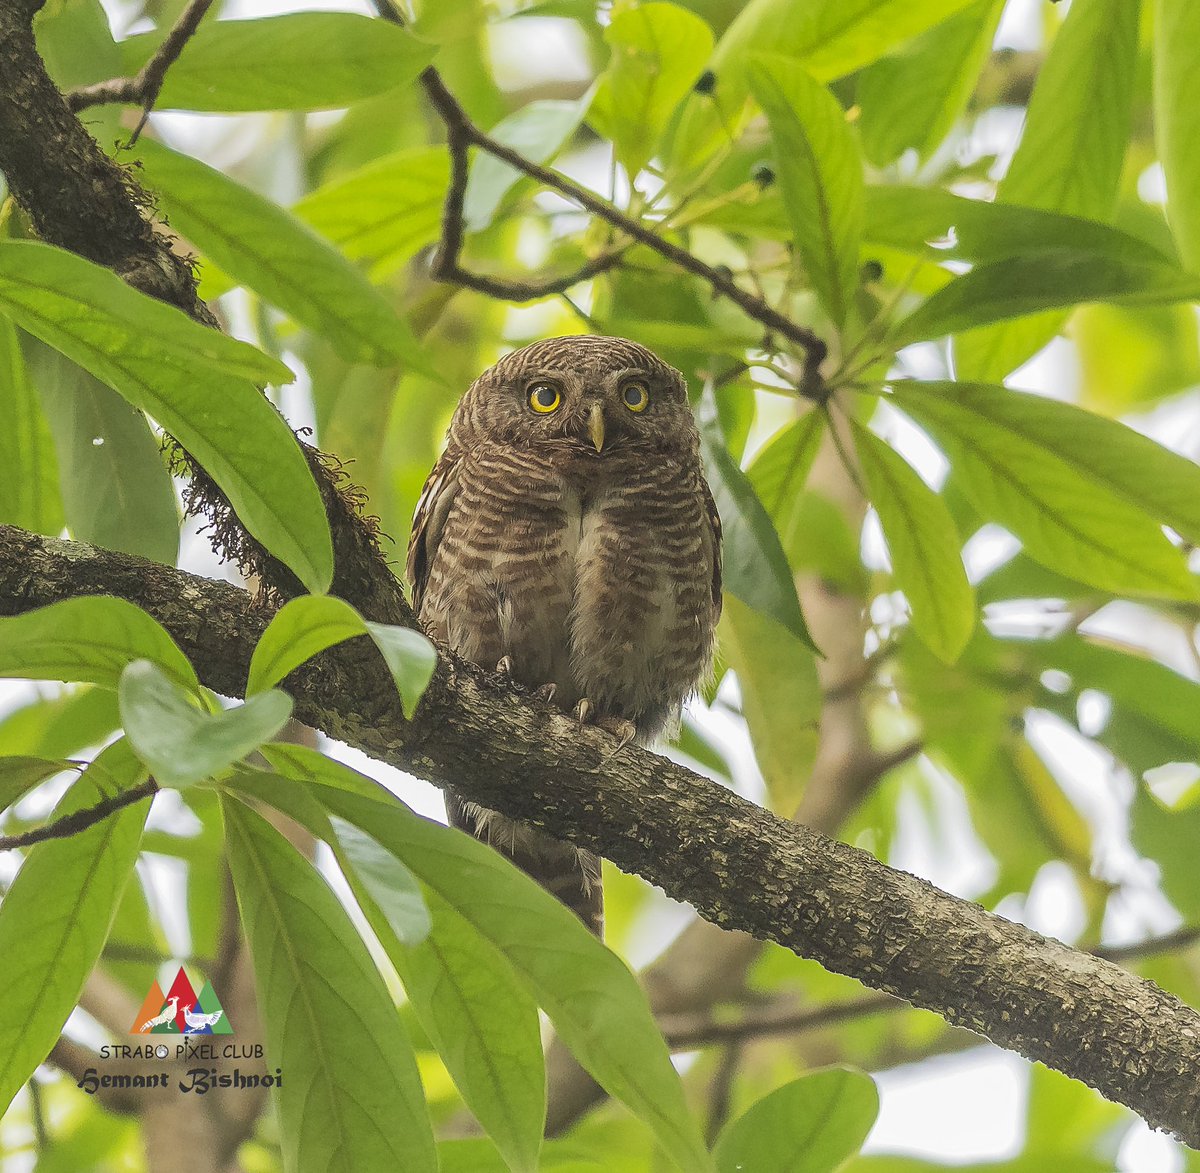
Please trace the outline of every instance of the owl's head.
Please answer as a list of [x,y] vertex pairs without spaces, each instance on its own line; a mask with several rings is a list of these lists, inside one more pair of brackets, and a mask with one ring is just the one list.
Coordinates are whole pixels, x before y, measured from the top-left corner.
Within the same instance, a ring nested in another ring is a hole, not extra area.
[[683,376],[644,347],[626,339],[585,335],[543,340],[507,355],[481,375],[463,398],[451,431],[466,446],[483,437],[519,446],[546,444],[581,456],[600,457],[632,449],[646,452],[695,451],[698,439]]

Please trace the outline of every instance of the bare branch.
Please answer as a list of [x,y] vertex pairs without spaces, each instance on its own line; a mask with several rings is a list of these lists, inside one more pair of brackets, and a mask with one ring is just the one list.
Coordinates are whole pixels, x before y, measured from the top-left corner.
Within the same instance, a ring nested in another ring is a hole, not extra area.
[[[819,369],[827,353],[827,346],[814,332],[791,319],[757,296],[739,287],[729,271],[710,266],[682,247],[675,244],[585,188],[554,171],[533,162],[476,127],[432,66],[420,75],[428,99],[445,126],[451,159],[451,180],[444,209],[441,239],[432,270],[439,279],[463,283],[458,259],[463,241],[462,204],[467,182],[468,148],[474,145],[513,167],[519,172],[564,195],[624,234],[707,283],[714,292],[734,302],[750,317],[801,348],[805,355],[801,391],[816,397],[823,390]],[[396,17],[385,0],[376,7],[387,20]]]
[[175,62],[212,4],[213,0],[191,0],[151,58],[134,78],[117,78],[74,89],[65,95],[69,108],[76,113],[90,106],[116,102],[142,105],[142,116],[131,137],[131,143],[137,139],[156,101],[168,70]]
[[100,801],[93,806],[67,815],[51,823],[11,836],[0,836],[0,852],[27,847],[49,840],[68,838],[90,828],[121,809],[157,793],[158,787],[152,778],[144,782]]
[[[1068,947],[884,865],[868,854],[779,817],[660,756],[632,746],[613,757],[610,737],[529,702],[453,656],[445,656],[412,721],[405,720],[389,676],[372,647],[350,643],[322,655],[290,678],[297,718],[406,771],[456,789],[470,799],[607,856],[723,926],[764,938],[914,1004],[1089,1084],[1195,1147],[1200,1144],[1200,1014],[1160,988],[1102,959]],[[68,597],[105,590],[142,606],[171,631],[208,686],[228,695],[241,695],[251,652],[267,621],[245,592],[149,562],[0,526],[0,613],[19,613]]]

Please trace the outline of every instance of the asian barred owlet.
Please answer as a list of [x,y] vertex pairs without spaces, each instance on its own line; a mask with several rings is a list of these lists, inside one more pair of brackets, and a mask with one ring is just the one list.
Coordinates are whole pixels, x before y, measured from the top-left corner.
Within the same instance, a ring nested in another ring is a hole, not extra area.
[[[453,415],[446,450],[429,476],[417,508],[406,564],[418,616],[429,633],[463,657],[551,695],[555,704],[626,739],[650,742],[676,717],[682,703],[708,669],[721,605],[720,525],[698,456],[699,441],[682,376],[639,344],[616,338],[577,336],[540,341],[501,359],[472,384]],[[600,934],[604,922],[599,857],[446,792],[449,821],[504,852]]]

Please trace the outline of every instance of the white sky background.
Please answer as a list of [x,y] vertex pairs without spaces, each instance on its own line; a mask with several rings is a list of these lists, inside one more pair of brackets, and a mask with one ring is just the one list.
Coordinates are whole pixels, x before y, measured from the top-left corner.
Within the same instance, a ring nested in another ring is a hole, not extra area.
[[[1003,1159],[1019,1152],[1029,1067],[1022,1059],[990,1046],[877,1074],[883,1107],[866,1151],[903,1153],[953,1163]],[[1031,716],[1030,737],[1098,833],[1106,873],[1129,877],[1138,863],[1123,830],[1130,783],[1114,774],[1112,763],[1054,718]],[[945,889],[970,898],[988,888],[991,865],[972,832],[961,798],[946,786],[942,828],[932,831],[915,805],[901,816],[902,831],[891,863],[919,873]],[[576,33],[566,21],[528,18],[497,27],[490,38],[496,75],[502,84],[517,85],[535,78],[587,77],[588,66]],[[153,115],[154,124],[176,146],[223,164],[251,155],[268,116]],[[1046,868],[1024,908],[1015,902],[1002,913],[1071,942],[1083,925],[1078,893],[1065,869]],[[1143,883],[1105,926],[1114,943],[1174,928],[1176,915]],[[1073,398],[1076,378],[1071,346],[1059,340],[1009,380],[1011,384],[1059,398]],[[1117,1162],[1120,1173],[1179,1173],[1184,1163],[1177,1145],[1137,1124],[1128,1131]],[[1092,630],[1104,628],[1131,642],[1140,639],[1179,670],[1196,677],[1194,649],[1166,645],[1145,630],[1144,611],[1115,607],[1093,621]],[[762,785],[743,726],[725,714],[702,715],[710,732],[728,747],[740,791],[760,798]],[[420,812],[442,818],[440,791],[343,747],[336,747],[337,756],[385,781]],[[1011,0],[997,36],[997,46],[1036,48],[1040,42],[1041,0]],[[1020,116],[992,116],[955,148],[968,157],[996,151],[1006,158],[1019,137]],[[893,414],[880,429],[936,485],[945,464],[920,433]],[[369,12],[368,6],[355,0],[228,0],[225,17],[246,17],[318,8]],[[1178,408],[1157,412],[1141,426],[1161,441],[1196,455],[1197,433],[1193,403],[1183,431]],[[604,150],[592,149],[559,162],[571,175],[605,191],[610,178],[610,160]],[[154,860],[150,872],[160,907],[168,909],[182,900],[182,877],[166,860]],[[225,578],[204,539],[192,534],[184,543],[181,565],[194,572]],[[973,570],[1002,558],[1007,540],[1004,536],[972,542],[967,563]],[[311,407],[303,375],[282,403],[295,425],[311,423]],[[117,37],[141,30],[130,22],[131,7],[120,0],[104,0]],[[31,686],[0,684],[0,716],[30,699]],[[680,923],[679,910],[664,906],[658,941],[644,940],[647,958]],[[872,566],[886,564],[877,528],[867,525],[864,552]],[[513,311],[513,328],[524,332],[544,311],[534,308]],[[165,918],[174,948],[187,952],[186,934]],[[0,859],[0,880],[12,877],[12,862]],[[1144,192],[1156,191],[1156,176],[1147,175]],[[909,360],[918,370],[927,359],[918,352]],[[176,811],[160,823],[178,828]],[[87,1024],[77,1017],[71,1023],[87,1033]],[[159,800],[156,812],[175,805]]]

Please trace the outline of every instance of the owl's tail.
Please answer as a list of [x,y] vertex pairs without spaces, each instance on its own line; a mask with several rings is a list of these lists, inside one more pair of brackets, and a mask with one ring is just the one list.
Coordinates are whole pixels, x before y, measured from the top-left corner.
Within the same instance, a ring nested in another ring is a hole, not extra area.
[[588,929],[602,939],[604,919],[600,856],[556,839],[524,824],[461,798],[447,789],[445,796],[448,824],[465,831],[507,857],[580,918]]

